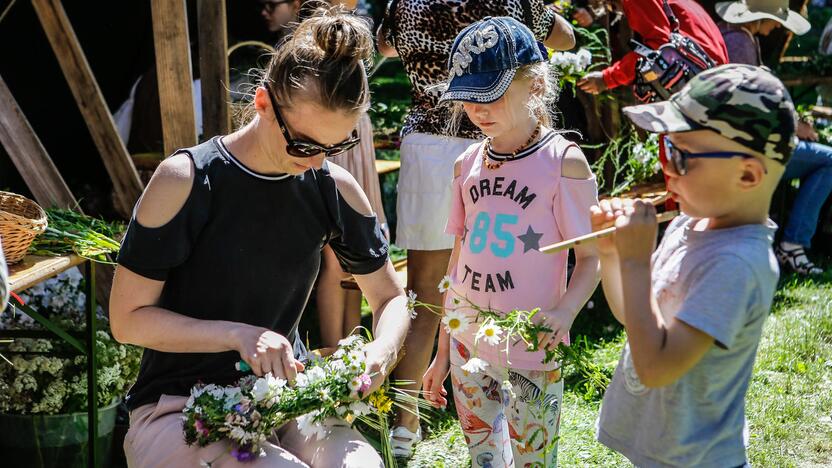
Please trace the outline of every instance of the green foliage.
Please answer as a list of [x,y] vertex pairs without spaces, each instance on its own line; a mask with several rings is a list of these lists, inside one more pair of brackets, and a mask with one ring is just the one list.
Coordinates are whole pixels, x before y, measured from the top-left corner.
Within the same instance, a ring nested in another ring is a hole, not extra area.
[[112,223],[85,215],[77,211],[65,209],[50,208],[46,210],[48,225],[45,233],[35,238],[29,250],[31,254],[47,256],[67,255],[72,253],[88,259],[105,263],[110,263],[105,255],[112,253],[118,253],[120,246],[115,239],[124,229],[124,224],[117,222]]
[[[626,191],[635,185],[658,177],[661,171],[659,160],[659,150],[658,135],[650,133],[645,140],[640,139],[638,134],[631,125],[629,129],[625,129],[622,134],[603,146],[604,151],[592,166],[592,169],[598,179],[599,193],[607,193],[614,196]],[[609,166],[612,170],[611,178],[606,178],[604,169]]]

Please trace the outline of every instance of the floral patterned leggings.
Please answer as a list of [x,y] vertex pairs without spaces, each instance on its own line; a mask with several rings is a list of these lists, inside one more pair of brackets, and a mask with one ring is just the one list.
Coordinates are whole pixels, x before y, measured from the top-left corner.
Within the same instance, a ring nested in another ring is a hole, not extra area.
[[460,368],[471,358],[471,352],[461,343],[452,339],[450,356],[452,385],[457,412],[471,457],[473,467],[493,468],[502,467],[534,468],[541,467],[549,468],[557,466],[557,444],[563,388],[560,369],[549,371],[540,371],[515,369],[508,371],[508,380],[511,388],[504,388],[505,370],[490,366],[480,373],[468,373]]

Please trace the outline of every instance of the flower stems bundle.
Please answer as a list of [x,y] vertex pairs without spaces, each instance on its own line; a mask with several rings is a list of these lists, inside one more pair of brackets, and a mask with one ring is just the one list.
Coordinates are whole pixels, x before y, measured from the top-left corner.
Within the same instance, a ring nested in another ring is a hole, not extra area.
[[[270,374],[260,378],[252,375],[242,378],[236,385],[224,386],[199,384],[194,387],[184,409],[183,427],[186,443],[204,446],[226,439],[231,442],[233,456],[239,461],[252,461],[262,453],[261,447],[273,430],[296,418],[300,432],[307,437],[316,436],[319,440],[326,435],[325,421],[334,417],[351,422],[359,418],[372,427],[386,428],[386,414],[391,411],[393,403],[385,386],[369,395],[366,401],[360,400],[371,386],[371,375],[367,374],[363,349],[367,341],[355,334],[339,342],[339,349],[331,356],[311,362],[304,372],[298,374],[293,385]],[[386,437],[382,437],[382,452],[386,460],[393,460]],[[377,421],[368,417],[373,415]]]
[[114,238],[123,230],[120,223],[111,223],[85,215],[74,210],[51,208],[46,210],[48,226],[45,232],[33,241],[29,252],[34,255],[49,256],[67,255],[72,253],[91,260],[108,263],[107,254],[118,252],[120,245]]

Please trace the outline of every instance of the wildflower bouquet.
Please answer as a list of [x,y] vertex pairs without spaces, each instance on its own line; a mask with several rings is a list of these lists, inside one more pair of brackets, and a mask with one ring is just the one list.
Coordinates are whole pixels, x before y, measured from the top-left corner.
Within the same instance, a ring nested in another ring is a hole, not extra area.
[[279,427],[295,418],[302,435],[322,439],[326,434],[326,426],[328,418],[341,418],[351,423],[357,419],[382,433],[382,454],[386,460],[392,460],[386,437],[387,427],[386,415],[392,410],[393,402],[389,395],[390,387],[384,386],[367,396],[372,376],[366,373],[364,346],[368,341],[358,335],[353,335],[339,342],[339,349],[331,356],[317,359],[308,364],[305,371],[298,374],[293,385],[270,374],[259,378],[252,375],[244,377],[235,385],[225,386],[199,384],[193,387],[183,412],[183,429],[187,443],[203,446],[225,439],[232,442],[232,456],[243,462],[256,459],[261,454],[261,444]]

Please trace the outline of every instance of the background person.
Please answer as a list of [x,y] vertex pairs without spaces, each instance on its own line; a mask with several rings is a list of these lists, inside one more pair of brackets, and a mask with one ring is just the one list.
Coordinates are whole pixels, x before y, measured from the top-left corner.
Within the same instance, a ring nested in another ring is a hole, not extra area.
[[[819,275],[824,272],[812,262],[806,253],[815,234],[823,205],[832,191],[832,147],[817,143],[818,135],[811,123],[799,121],[796,133],[799,141],[787,165],[783,180],[787,182],[794,179],[800,179],[800,188],[794,203],[789,211],[782,237],[775,250],[779,262],[785,267],[801,275]],[[721,2],[716,4],[717,14],[721,17],[720,28],[728,47],[731,62],[762,66],[759,38],[782,26],[799,35],[805,34],[811,27],[810,23],[798,13],[788,9],[788,0],[769,1],[748,1]]]
[[[664,2],[666,1],[679,22],[680,32],[692,39],[718,64],[728,63],[728,54],[718,28],[703,7],[694,0],[612,0],[613,8],[622,10],[637,40],[650,48],[657,49],[670,40],[671,24],[664,10]],[[593,95],[606,90],[633,83],[636,75],[635,65],[639,56],[636,52],[631,51],[605,69],[588,73],[577,85],[584,91]]]

